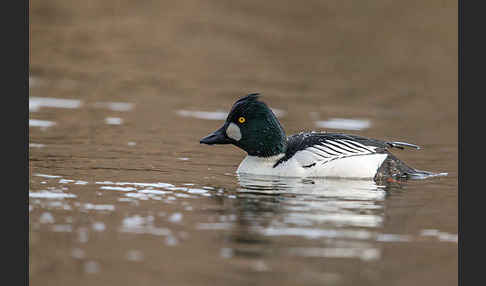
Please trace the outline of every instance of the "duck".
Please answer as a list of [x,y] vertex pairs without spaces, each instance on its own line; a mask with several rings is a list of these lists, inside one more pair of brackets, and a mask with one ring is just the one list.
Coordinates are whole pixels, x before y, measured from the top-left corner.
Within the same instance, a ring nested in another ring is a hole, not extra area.
[[417,145],[404,142],[379,140],[351,134],[316,131],[302,132],[287,137],[281,124],[274,113],[265,102],[261,101],[259,93],[251,93],[238,99],[233,105],[222,127],[200,139],[200,143],[209,145],[220,144],[231,144],[245,151],[247,155],[241,162],[236,170],[236,174],[245,174],[287,177],[300,177],[366,179],[371,179],[377,181],[389,179],[393,180],[427,176],[433,173],[417,170],[409,166],[390,152],[390,149],[421,149]]

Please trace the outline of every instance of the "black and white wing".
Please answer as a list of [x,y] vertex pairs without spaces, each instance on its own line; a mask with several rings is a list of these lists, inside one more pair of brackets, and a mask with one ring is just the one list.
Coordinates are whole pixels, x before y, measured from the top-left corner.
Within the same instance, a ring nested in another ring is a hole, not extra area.
[[302,133],[290,136],[287,141],[287,150],[286,154],[276,165],[291,158],[295,159],[304,167],[312,167],[318,163],[323,164],[338,159],[354,156],[358,156],[381,153],[388,153],[387,148],[401,148],[407,147],[420,148],[412,144],[401,142],[390,142],[367,138],[362,136],[333,133],[322,133],[312,132],[310,133]]

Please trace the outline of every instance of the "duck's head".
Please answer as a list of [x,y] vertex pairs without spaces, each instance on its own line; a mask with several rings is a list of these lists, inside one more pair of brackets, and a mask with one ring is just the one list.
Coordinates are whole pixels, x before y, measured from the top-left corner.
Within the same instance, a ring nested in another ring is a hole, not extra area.
[[279,154],[284,153],[286,148],[286,135],[280,123],[270,108],[263,102],[258,100],[259,94],[254,93],[238,99],[234,104],[223,126],[219,129],[200,140],[200,143],[211,145],[214,144],[232,144],[242,149],[252,156],[267,157]]

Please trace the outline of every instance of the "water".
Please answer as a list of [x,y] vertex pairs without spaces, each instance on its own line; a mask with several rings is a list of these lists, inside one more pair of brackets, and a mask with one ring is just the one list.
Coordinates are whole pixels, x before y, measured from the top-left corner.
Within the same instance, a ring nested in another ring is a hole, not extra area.
[[[306,6],[288,2],[285,6],[269,2],[193,2],[128,4],[105,1],[90,5],[51,0],[31,2],[31,47],[29,121],[29,281],[36,285],[439,285],[457,285],[458,214],[457,209],[457,58],[456,2],[411,6],[406,3],[354,5],[308,2]],[[262,92],[264,101],[274,110],[288,135],[302,131],[327,130],[419,145],[421,150],[395,150],[394,154],[415,168],[449,175],[398,183],[379,184],[364,180],[308,179],[239,175],[234,174],[245,153],[233,146],[205,146],[198,140],[220,126],[235,99],[250,92]]]
[[323,121],[316,121],[315,124],[317,127],[344,130],[363,130],[369,128],[371,124],[370,124],[369,120],[363,119],[352,119],[334,118],[329,119],[331,120]]

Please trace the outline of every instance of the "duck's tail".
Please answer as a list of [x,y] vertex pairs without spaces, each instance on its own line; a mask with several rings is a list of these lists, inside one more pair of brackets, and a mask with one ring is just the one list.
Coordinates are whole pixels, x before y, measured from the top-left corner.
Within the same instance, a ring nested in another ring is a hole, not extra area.
[[392,141],[394,142],[386,142],[389,146],[393,148],[404,149],[404,147],[414,148],[418,150],[418,149],[422,148],[420,146],[409,143],[396,141]]
[[[402,161],[389,152],[387,157],[378,170],[375,176],[375,180],[382,180],[387,178],[402,179],[424,179],[432,177],[441,176],[447,176],[447,173],[435,173],[427,171],[418,170],[411,167],[407,165]],[[392,143],[397,143],[396,141]]]
[[427,171],[425,171],[414,169],[415,172],[407,176],[411,179],[426,179],[431,177],[446,176],[449,174],[445,172],[437,173],[435,173]]

